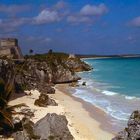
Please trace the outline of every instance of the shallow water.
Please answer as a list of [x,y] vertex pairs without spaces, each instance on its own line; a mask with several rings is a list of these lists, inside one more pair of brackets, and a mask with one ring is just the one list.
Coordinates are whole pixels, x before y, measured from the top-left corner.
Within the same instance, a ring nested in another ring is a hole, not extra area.
[[[85,101],[97,106],[103,110],[108,114],[112,116],[114,124],[121,125],[121,124],[125,125],[130,115],[134,110],[139,109],[140,109],[140,75],[139,77],[140,71],[140,58],[114,58],[112,59],[84,59],[86,60],[83,60],[95,68],[91,71],[87,72],[78,73],[82,78],[82,79],[79,83],[79,87],[75,88],[73,95],[84,100]],[[86,82],[86,86],[82,86],[82,81]]]

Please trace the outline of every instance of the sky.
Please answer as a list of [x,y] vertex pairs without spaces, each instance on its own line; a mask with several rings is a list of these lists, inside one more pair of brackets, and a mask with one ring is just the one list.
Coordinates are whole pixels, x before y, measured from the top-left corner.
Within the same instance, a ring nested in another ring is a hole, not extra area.
[[100,55],[117,54],[140,54],[140,0],[0,0],[0,37],[3,38],[11,37],[18,38],[21,49],[24,54],[28,54],[29,50],[33,49],[35,53],[45,53],[51,49],[54,51],[70,53],[75,54],[96,54]]

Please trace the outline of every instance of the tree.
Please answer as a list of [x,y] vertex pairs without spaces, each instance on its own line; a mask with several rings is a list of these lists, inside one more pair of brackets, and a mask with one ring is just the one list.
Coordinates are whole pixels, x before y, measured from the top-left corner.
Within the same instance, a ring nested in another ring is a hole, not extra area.
[[[5,60],[8,62],[8,65],[5,65],[4,61],[2,60],[1,66],[0,85],[0,134],[4,135],[8,133],[12,130],[14,129],[13,118],[12,119],[12,114],[19,114],[21,113],[17,113],[13,110],[18,107],[25,106],[25,104],[20,104],[13,106],[9,106],[8,103],[11,97],[12,93],[14,93],[15,87],[15,77],[17,73],[17,72],[12,61]],[[5,74],[6,73],[8,74]]]
[[30,56],[32,54],[33,54],[34,51],[31,49],[29,51]]
[[53,52],[53,50],[51,48],[48,52],[48,54],[52,54]]

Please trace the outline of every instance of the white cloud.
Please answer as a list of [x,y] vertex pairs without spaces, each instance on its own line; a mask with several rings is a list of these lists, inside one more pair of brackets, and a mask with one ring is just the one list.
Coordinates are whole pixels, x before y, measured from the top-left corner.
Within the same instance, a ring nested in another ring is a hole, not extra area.
[[29,18],[25,17],[16,18],[12,18],[0,19],[0,28],[3,32],[4,31],[8,32],[16,30],[17,28],[23,25],[31,25],[35,24],[33,25],[47,24],[60,21],[63,16],[61,18],[61,14],[60,16],[57,11],[45,10],[44,10],[40,12],[38,16]]
[[28,22],[30,20],[26,18],[13,18],[11,19],[0,19],[0,28],[2,31],[6,31],[6,32],[15,30],[16,28]]
[[91,18],[83,16],[77,16],[79,15],[75,16],[68,16],[67,20],[68,22],[77,24],[80,23],[91,23],[92,22]]
[[135,18],[131,21],[130,22],[131,25],[136,27],[140,27],[140,16],[139,16]]
[[34,18],[34,23],[37,24],[43,24],[56,22],[60,21],[61,18],[60,17],[57,11],[53,11],[47,10],[46,9],[42,11],[41,12],[38,16]]
[[7,13],[9,15],[15,15],[21,12],[26,12],[26,11],[31,9],[31,6],[27,5],[0,5],[0,12],[5,13]]
[[100,16],[108,12],[108,9],[105,4],[99,4],[98,6],[96,5],[92,5],[88,4],[86,5],[80,10],[80,14],[86,16]]
[[108,9],[105,4],[93,5],[88,4],[84,6],[83,6],[79,12],[72,14],[74,15],[70,15],[67,17],[67,21],[71,23],[77,24],[82,23],[86,23],[90,24],[95,22],[98,17],[102,16],[108,12]]

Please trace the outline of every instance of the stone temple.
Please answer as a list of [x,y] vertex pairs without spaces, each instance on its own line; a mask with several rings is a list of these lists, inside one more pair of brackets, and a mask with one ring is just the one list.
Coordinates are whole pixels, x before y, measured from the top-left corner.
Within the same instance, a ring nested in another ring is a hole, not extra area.
[[0,57],[2,57],[6,56],[7,58],[16,59],[23,59],[23,56],[19,46],[18,45],[18,40],[15,38],[1,38],[0,41]]

